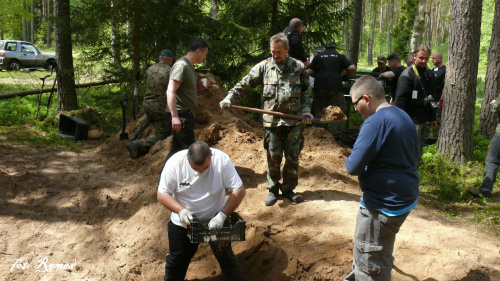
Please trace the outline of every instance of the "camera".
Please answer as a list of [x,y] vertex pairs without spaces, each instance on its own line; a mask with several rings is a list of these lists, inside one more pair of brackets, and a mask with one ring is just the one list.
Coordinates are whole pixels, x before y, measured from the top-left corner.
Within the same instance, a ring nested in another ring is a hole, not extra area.
[[424,105],[428,105],[427,104],[434,101],[434,99],[432,95],[427,95],[429,96],[425,97],[423,101],[424,101]]

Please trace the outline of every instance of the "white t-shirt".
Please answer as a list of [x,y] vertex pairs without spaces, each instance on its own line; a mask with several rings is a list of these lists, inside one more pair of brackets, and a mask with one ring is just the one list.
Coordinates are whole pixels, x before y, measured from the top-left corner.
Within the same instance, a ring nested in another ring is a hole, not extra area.
[[[208,169],[201,174],[190,166],[187,156],[187,150],[183,150],[173,155],[167,162],[162,172],[158,189],[160,193],[172,195],[177,202],[188,210],[199,219],[211,219],[226,205],[226,194],[225,189],[233,191],[239,188],[243,185],[241,180],[235,168],[227,154],[217,149],[211,148],[212,154],[211,163]],[[186,227],[186,225],[181,222],[178,213],[171,212],[171,220],[175,225]]]

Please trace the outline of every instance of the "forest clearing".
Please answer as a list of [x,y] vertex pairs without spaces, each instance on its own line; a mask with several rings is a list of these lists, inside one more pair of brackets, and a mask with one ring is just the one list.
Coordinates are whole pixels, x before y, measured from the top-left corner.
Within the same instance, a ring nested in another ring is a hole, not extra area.
[[[156,199],[156,182],[165,158],[170,148],[171,137],[157,143],[149,154],[137,160],[130,159],[123,143],[115,133],[104,142],[97,140],[86,140],[76,152],[41,148],[9,143],[5,134],[0,137],[0,181],[3,187],[0,191],[0,237],[0,269],[2,280],[161,280],[163,276],[168,243],[166,225],[170,214]],[[225,152],[230,156],[247,190],[247,194],[237,212],[247,221],[246,242],[233,242],[233,249],[245,271],[247,280],[341,280],[351,269],[354,226],[361,193],[357,178],[347,174],[343,165],[350,152],[350,148],[335,142],[330,134],[322,128],[309,127],[305,132],[305,147],[301,154],[298,192],[304,195],[305,202],[296,205],[281,199],[273,207],[265,207],[263,201],[267,191],[265,150],[262,146],[263,132],[259,125],[241,112],[220,110],[218,103],[224,93],[216,86],[200,94],[200,103],[205,106],[196,110],[196,137]],[[410,215],[397,236],[393,280],[500,280],[500,242],[495,234],[466,222],[451,219],[420,204]],[[187,280],[222,280],[219,267],[207,244],[202,243],[188,270]],[[127,125],[127,131],[132,132],[139,119]],[[57,268],[58,263],[69,268]],[[56,268],[49,272],[50,263]],[[151,126],[145,133],[152,134]]]

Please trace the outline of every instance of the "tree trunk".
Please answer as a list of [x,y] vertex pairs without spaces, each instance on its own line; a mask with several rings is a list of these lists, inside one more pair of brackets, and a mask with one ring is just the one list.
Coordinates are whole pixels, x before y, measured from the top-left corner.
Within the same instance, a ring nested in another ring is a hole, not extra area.
[[363,52],[362,51],[363,41],[363,37],[365,22],[365,12],[366,6],[364,1],[363,0],[362,17],[362,22],[360,26],[360,32],[359,49],[359,53]]
[[142,10],[141,9],[141,0],[134,0],[133,4],[134,6],[134,13],[133,24],[134,22],[133,31],[133,73],[132,86],[135,85],[136,79],[136,75],[139,70],[140,64],[140,34],[141,14]]
[[473,136],[477,79],[480,43],[480,33],[482,6],[482,1],[472,0],[451,0],[450,11],[450,24],[451,28],[448,49],[448,62],[443,96],[442,125],[440,132],[440,138],[437,148],[439,153],[448,157],[453,161],[467,162],[473,158]]
[[425,28],[425,9],[424,11],[426,0],[420,0],[418,5],[418,9],[416,14],[415,16],[412,36],[410,46],[410,53],[414,52],[413,51],[418,45],[423,44],[423,40]]
[[209,14],[209,16],[213,19],[217,21],[219,20],[219,1],[221,0],[211,0],[211,6]]
[[362,8],[363,0],[355,0],[355,7],[353,17],[351,21],[351,40],[349,45],[349,49],[348,56],[353,64],[357,66],[358,61],[359,57],[359,44],[361,28],[362,16]]
[[31,3],[31,13],[32,17],[31,22],[31,28],[30,32],[31,32],[30,37],[30,41],[33,45],[35,43],[35,39],[34,34],[35,34],[34,27],[35,15],[34,0],[32,0]]
[[57,71],[58,93],[59,111],[69,111],[78,109],[77,99],[75,85],[72,51],[72,45],[70,19],[70,0],[54,0],[55,28],[55,38],[56,58],[58,66]]
[[50,21],[51,17],[50,13],[51,9],[51,1],[49,0],[46,1],[47,6],[47,10],[46,8],[47,14],[46,12],[47,30],[46,41],[47,48],[50,48],[51,46],[51,37],[50,33],[51,33]]
[[391,54],[392,52],[392,48],[391,43],[392,39],[391,34],[392,25],[394,17],[394,0],[391,0],[390,8],[390,12],[389,19],[387,27],[388,48],[388,54]]
[[438,3],[436,9],[436,13],[437,13],[434,25],[432,37],[433,39],[433,45],[438,45],[437,36],[440,24],[441,17],[440,19],[441,13],[441,3]]
[[[346,22],[344,22],[343,34],[342,39],[341,46],[343,46],[347,53],[347,51],[349,48],[349,24]],[[349,3],[349,1],[347,0],[343,0],[343,9],[346,9]]]
[[497,121],[494,114],[491,109],[490,101],[499,98],[500,92],[500,0],[495,0],[495,12],[493,24],[491,40],[488,52],[488,63],[485,81],[485,85],[480,115],[478,133],[490,140],[494,134]]
[[374,0],[372,1],[371,2],[371,14],[370,33],[370,37],[367,43],[367,64],[370,66],[374,65],[373,64],[373,47],[374,43],[375,27],[377,8],[377,4],[378,0]]
[[112,13],[110,20],[111,30],[111,44],[112,62],[118,65],[121,65],[120,46],[120,42],[119,37],[120,37],[117,19],[119,12],[115,5],[116,0],[110,0],[110,6]]

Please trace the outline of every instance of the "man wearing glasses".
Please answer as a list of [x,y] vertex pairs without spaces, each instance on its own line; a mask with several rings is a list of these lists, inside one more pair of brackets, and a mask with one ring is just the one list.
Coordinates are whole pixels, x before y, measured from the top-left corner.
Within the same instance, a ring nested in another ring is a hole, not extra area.
[[419,190],[419,179],[417,167],[420,156],[416,130],[412,119],[402,110],[387,103],[383,87],[371,76],[362,76],[352,87],[350,93],[355,109],[366,119],[361,127],[359,135],[345,164],[347,172],[352,175],[358,175],[359,183],[363,194],[360,200],[360,206],[357,217],[354,237],[353,258],[353,271],[343,280],[391,280],[391,273],[393,261],[392,257],[396,235],[411,210],[416,207]]

